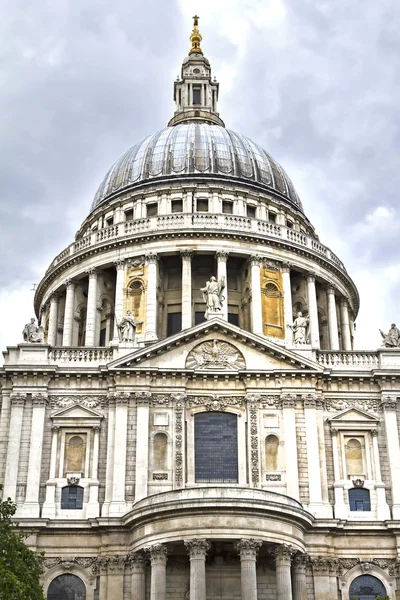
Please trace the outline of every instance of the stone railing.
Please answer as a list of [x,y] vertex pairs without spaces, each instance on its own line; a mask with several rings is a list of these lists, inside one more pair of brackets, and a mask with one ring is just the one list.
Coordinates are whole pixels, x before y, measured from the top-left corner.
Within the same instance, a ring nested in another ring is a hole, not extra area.
[[73,348],[69,347],[67,348],[51,348],[49,352],[49,360],[58,363],[69,364],[73,363],[74,364],[104,364],[110,362],[113,358],[113,348],[99,347],[94,348],[78,347]]
[[48,272],[61,262],[74,255],[86,249],[106,242],[110,240],[115,240],[146,232],[177,231],[188,230],[196,231],[203,230],[207,231],[242,232],[253,233],[262,239],[269,238],[277,238],[295,245],[307,248],[330,261],[346,273],[345,267],[341,260],[325,246],[313,238],[302,233],[281,225],[237,215],[190,213],[178,213],[176,214],[164,215],[124,222],[90,233],[71,244],[56,257],[48,268]]
[[346,352],[334,351],[317,351],[317,360],[320,365],[327,368],[345,370],[345,369],[356,370],[369,370],[379,368],[380,363],[378,353],[376,352],[352,351]]

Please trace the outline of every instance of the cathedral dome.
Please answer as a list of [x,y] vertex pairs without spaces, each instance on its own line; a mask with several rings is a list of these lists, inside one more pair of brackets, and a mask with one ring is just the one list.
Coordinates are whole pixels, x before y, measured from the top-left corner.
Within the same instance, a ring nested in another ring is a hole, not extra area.
[[130,148],[110,169],[97,191],[92,206],[92,211],[121,192],[157,180],[163,180],[172,178],[199,177],[211,179],[224,179],[243,181],[265,191],[274,192],[297,208],[303,210],[300,200],[291,181],[281,166],[260,146],[246,137],[222,126],[207,122],[195,122],[189,121],[165,128],[143,139]]

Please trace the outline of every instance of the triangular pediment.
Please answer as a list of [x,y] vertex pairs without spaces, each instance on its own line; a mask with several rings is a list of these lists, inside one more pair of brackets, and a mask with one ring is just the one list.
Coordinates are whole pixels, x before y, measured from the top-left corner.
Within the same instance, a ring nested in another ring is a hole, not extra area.
[[135,351],[113,361],[107,365],[107,370],[136,369],[145,369],[174,370],[208,372],[218,371],[235,372],[248,370],[255,371],[290,371],[303,370],[319,372],[323,371],[322,367],[308,357],[284,347],[282,343],[272,341],[245,331],[220,319],[213,319],[146,347]]
[[78,404],[74,404],[74,405],[63,408],[57,411],[51,415],[53,419],[67,419],[71,418],[76,419],[76,418],[85,419],[94,419],[98,420],[103,418],[102,414],[94,410]]
[[353,422],[362,423],[375,423],[379,422],[379,419],[371,415],[367,412],[357,408],[351,407],[344,410],[332,417],[327,420],[333,424],[336,424]]

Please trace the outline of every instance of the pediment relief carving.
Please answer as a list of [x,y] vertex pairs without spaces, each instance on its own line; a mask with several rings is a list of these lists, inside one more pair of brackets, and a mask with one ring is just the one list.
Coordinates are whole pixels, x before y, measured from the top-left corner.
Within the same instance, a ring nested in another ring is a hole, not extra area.
[[86,408],[95,408],[101,405],[101,398],[87,395],[78,395],[64,396],[58,395],[51,397],[51,404],[52,408],[67,408],[73,406],[78,405],[82,406]]
[[186,368],[198,370],[229,370],[227,371],[241,370],[246,368],[245,360],[241,352],[231,343],[218,339],[214,339],[208,341],[202,342],[192,349],[186,360]]

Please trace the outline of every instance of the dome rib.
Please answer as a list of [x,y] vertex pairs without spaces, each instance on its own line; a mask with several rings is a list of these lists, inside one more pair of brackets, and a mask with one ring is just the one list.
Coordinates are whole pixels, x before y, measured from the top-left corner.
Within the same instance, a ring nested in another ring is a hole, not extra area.
[[172,127],[168,127],[144,138],[133,146],[118,159],[107,173],[96,194],[92,204],[91,211],[104,204],[117,193],[152,181],[156,182],[166,178],[198,175],[234,179],[250,183],[264,190],[276,192],[298,208],[303,211],[302,205],[291,181],[281,166],[260,146],[248,138],[218,125],[203,123],[182,123]]

